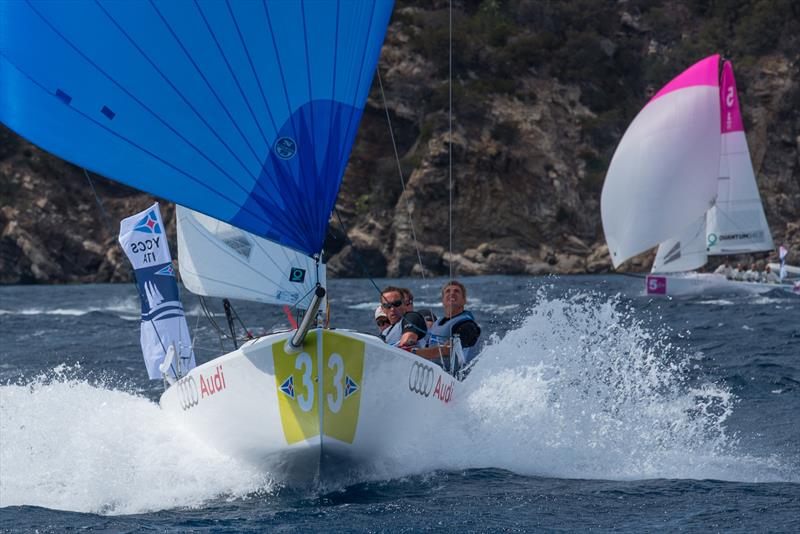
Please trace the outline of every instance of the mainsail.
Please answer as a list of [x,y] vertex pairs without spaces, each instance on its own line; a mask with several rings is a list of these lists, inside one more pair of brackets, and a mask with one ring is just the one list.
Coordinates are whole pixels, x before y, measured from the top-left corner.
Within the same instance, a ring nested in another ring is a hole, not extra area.
[[684,233],[661,243],[651,272],[662,273],[686,271],[698,268],[706,263],[708,255],[747,253],[772,250],[773,244],[756,183],[743,126],[731,62],[726,61],[723,66],[719,103],[721,115],[720,132],[721,151],[715,204],[707,213],[691,223]]
[[624,261],[680,233],[692,221],[699,219],[712,205],[717,193],[717,176],[720,154],[719,129],[720,122],[718,66],[719,56],[713,55],[696,63],[661,89],[637,116],[626,131],[612,159],[603,188],[601,202],[602,221],[613,264],[616,268]]
[[731,62],[726,61],[723,66],[722,85],[720,95],[722,152],[721,157],[717,200],[715,206],[708,212],[707,225],[707,243],[709,255],[748,253],[773,250],[774,246],[756,182],[743,125]]
[[317,281],[325,287],[325,264],[318,265],[309,257],[182,206],[177,206],[178,255],[182,282],[192,293],[205,296],[240,299],[271,304],[285,304],[303,309],[307,308]]
[[313,2],[127,2],[78,0],[71,2],[0,0],[0,120],[23,137],[62,158],[100,174],[193,209],[311,256],[321,251],[329,220],[370,87],[392,8],[391,0],[355,2],[320,0]]

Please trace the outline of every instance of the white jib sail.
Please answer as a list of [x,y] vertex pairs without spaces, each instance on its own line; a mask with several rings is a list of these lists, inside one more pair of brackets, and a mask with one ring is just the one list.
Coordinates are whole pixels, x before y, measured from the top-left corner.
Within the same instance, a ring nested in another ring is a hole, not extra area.
[[729,62],[724,62],[720,104],[722,112],[722,146],[717,201],[715,207],[709,210],[706,224],[708,255],[747,253],[772,250],[774,246],[763,208],[755,177],[741,118],[736,88],[732,68]]
[[670,273],[690,271],[701,267],[707,263],[706,238],[706,214],[691,223],[677,238],[672,238],[660,244],[651,271],[655,273]]
[[715,55],[698,62],[676,78],[655,95],[629,126],[617,148],[607,174],[601,197],[602,221],[613,264],[616,268],[624,261],[678,234],[689,224],[704,215],[712,205],[717,193],[717,178],[720,154],[720,124],[718,62],[719,57]]
[[[251,234],[218,220],[181,206],[176,207],[179,268],[183,283],[193,293],[204,296],[239,299],[274,304],[286,304],[305,309],[310,301],[317,282],[316,266],[313,259],[292,250]],[[319,282],[324,286],[326,281],[325,268],[322,263],[319,268]]]

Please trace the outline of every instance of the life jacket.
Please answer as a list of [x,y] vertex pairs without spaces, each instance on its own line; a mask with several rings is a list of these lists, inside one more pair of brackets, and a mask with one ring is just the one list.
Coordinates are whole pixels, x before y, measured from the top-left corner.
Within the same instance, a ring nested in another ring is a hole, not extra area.
[[401,319],[391,326],[384,331],[381,335],[385,343],[394,346],[398,346],[399,343],[402,336],[402,325],[403,321]]
[[[465,310],[459,314],[449,319],[442,324],[438,320],[429,328],[427,346],[433,347],[449,343],[452,336],[452,332],[454,327],[466,321],[475,321],[474,317],[471,312]],[[477,345],[477,341],[472,347],[462,347],[462,352],[464,359],[464,363],[468,363],[474,355],[473,352]],[[445,357],[445,367],[449,369],[449,357]]]
[[[413,311],[404,314],[400,321],[390,327],[381,334],[382,339],[388,344],[394,346],[399,346],[403,333],[404,328],[409,325],[415,326],[414,330],[418,336],[418,340],[415,346],[421,348],[426,347],[427,337],[427,328],[421,315]],[[410,314],[416,314],[416,318],[409,319]],[[425,328],[425,334],[421,336],[421,328]],[[409,347],[404,347],[408,349]]]

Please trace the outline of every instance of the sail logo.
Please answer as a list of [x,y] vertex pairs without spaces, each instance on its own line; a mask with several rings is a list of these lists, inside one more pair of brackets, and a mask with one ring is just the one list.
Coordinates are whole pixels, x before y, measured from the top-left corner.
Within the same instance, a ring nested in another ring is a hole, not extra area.
[[[160,251],[160,237],[155,237],[129,243],[132,254],[143,254],[139,259],[140,265],[155,263],[159,261]],[[155,253],[158,252],[159,256]]]
[[763,230],[759,230],[755,231],[745,231],[737,233],[725,234],[719,236],[719,241],[738,241],[740,242],[745,241],[754,242],[759,241],[764,239],[764,234]]
[[134,231],[153,234],[161,234],[161,228],[154,210],[151,210],[140,220],[135,224]]
[[297,146],[296,142],[292,139],[287,137],[280,137],[276,142],[274,146],[274,150],[277,156],[282,159],[286,160],[290,159],[295,156],[297,150]]
[[718,237],[715,233],[711,233],[707,235],[708,246],[710,247],[714,246],[717,242],[718,241]]
[[175,276],[173,266],[169,264],[155,273],[155,275],[171,276]]
[[731,85],[727,90],[726,101],[726,106],[729,108],[733,107],[735,100],[734,93],[734,89]]
[[289,278],[289,282],[299,283],[303,283],[305,278],[306,270],[299,268],[291,268]]

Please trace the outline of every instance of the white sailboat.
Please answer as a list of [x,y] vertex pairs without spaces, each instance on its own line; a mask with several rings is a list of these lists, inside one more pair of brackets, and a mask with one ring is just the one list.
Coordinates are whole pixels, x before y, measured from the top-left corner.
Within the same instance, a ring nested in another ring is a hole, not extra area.
[[738,292],[761,293],[776,289],[795,290],[793,285],[730,280],[721,274],[691,272],[706,264],[710,255],[728,255],[768,251],[774,248],[756,183],[741,117],[732,66],[727,60],[723,66],[721,85],[718,75],[719,56],[715,55],[698,62],[661,89],[638,115],[626,132],[612,160],[603,189],[602,204],[603,223],[614,266],[659,243],[651,274],[646,277],[645,294],[675,296]]
[[162,410],[208,445],[233,456],[262,465],[277,478],[293,482],[315,481],[334,471],[350,471],[392,461],[393,444],[433,435],[440,415],[446,415],[457,397],[458,381],[437,366],[386,344],[373,335],[323,327],[318,315],[326,294],[320,255],[329,220],[371,84],[391,12],[391,1],[340,2],[321,0],[310,5],[300,2],[153,2],[144,4],[78,1],[67,4],[42,1],[18,2],[1,0],[5,31],[0,33],[0,121],[43,148],[88,169],[185,206],[178,209],[180,258],[184,282],[194,293],[294,305],[307,310],[297,330],[263,336],[183,374],[161,397]]

